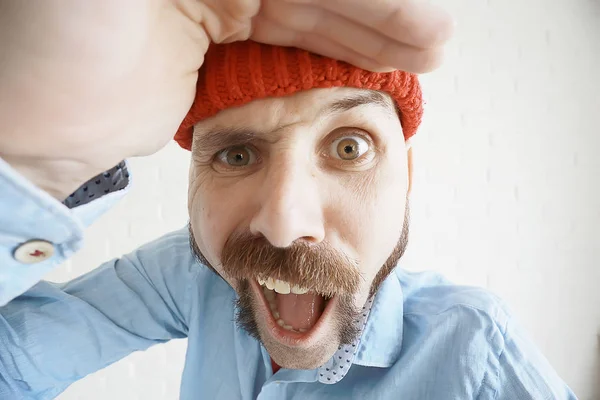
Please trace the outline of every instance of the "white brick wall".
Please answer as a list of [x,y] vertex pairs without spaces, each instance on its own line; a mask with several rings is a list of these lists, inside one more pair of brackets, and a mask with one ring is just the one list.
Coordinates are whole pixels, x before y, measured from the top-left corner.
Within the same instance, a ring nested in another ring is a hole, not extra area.
[[[485,286],[504,297],[556,369],[581,399],[600,400],[600,289],[600,233],[600,161],[596,157],[600,147],[600,3],[596,0],[438,0],[451,10],[458,20],[457,34],[448,51],[446,65],[438,72],[422,77],[428,102],[424,125],[415,142],[415,182],[412,200],[412,240],[403,264],[408,269],[437,269],[457,282]],[[86,249],[47,278],[60,281],[70,279],[163,233],[183,226],[186,221],[186,190],[188,154],[172,144],[152,158],[133,160],[135,184],[132,194],[89,230]],[[77,383],[60,396],[61,400],[137,399],[152,400],[177,398],[186,341],[176,341],[132,356]]]

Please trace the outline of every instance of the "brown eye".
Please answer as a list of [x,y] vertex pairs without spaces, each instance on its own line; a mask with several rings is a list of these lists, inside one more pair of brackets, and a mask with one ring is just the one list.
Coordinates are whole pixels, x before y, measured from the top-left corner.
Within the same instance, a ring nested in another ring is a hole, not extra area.
[[336,140],[332,143],[331,156],[344,160],[350,161],[358,158],[362,155],[367,151],[368,151],[369,145],[365,140],[358,136],[350,136],[346,137],[343,137]]
[[244,167],[250,165],[256,161],[256,157],[252,150],[245,146],[237,146],[226,149],[222,151],[218,154],[218,159],[222,162],[232,167]]

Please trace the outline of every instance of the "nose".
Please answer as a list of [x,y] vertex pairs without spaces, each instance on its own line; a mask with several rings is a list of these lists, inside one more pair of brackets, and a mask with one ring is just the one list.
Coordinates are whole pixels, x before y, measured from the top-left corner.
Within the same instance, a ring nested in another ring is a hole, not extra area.
[[316,179],[307,168],[301,168],[288,160],[285,164],[280,163],[276,166],[270,167],[266,174],[263,187],[260,191],[260,207],[250,224],[250,230],[253,234],[262,235],[275,247],[287,247],[299,240],[311,243],[320,243],[324,238],[325,232],[323,220],[323,209]]

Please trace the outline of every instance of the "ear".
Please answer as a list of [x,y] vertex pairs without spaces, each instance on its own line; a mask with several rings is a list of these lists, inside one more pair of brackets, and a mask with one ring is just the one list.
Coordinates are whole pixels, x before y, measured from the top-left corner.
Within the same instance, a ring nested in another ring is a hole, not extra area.
[[412,186],[413,167],[412,146],[409,146],[408,150],[407,151],[408,174],[408,179],[409,179],[408,183],[408,187],[407,196],[410,195]]

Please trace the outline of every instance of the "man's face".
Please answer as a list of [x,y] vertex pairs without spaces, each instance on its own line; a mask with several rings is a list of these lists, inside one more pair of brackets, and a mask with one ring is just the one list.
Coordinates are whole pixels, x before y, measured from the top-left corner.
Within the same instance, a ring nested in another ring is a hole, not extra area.
[[253,101],[247,105],[226,110],[195,126],[190,175],[189,202],[190,226],[196,254],[219,273],[238,292],[238,323],[263,343],[274,361],[285,368],[312,369],[324,364],[342,343],[353,341],[357,334],[352,323],[361,308],[396,263],[406,247],[407,227],[407,196],[409,181],[407,151],[400,123],[391,99],[378,92],[346,88],[312,89],[287,97]]

